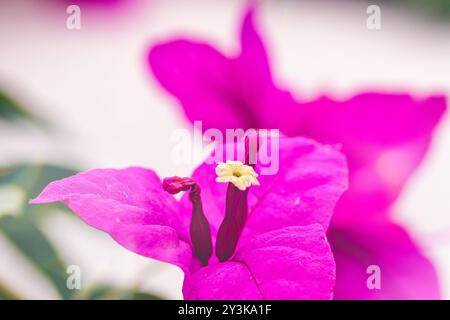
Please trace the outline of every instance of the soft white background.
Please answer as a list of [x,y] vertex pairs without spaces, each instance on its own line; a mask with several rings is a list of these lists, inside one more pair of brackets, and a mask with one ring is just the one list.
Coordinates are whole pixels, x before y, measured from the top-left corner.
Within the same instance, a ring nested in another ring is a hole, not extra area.
[[[82,6],[82,30],[70,31],[65,28],[66,9],[55,1],[0,1],[0,87],[12,93],[35,113],[50,121],[56,128],[56,132],[47,133],[31,127],[0,126],[0,165],[22,160],[47,161],[72,164],[80,169],[140,165],[156,169],[162,175],[187,175],[194,165],[178,166],[171,164],[171,132],[182,127],[191,130],[178,111],[176,101],[161,90],[148,72],[145,57],[148,46],[154,41],[179,34],[194,36],[214,43],[225,52],[232,54],[237,51],[237,35],[244,5],[244,1],[125,1],[124,7],[112,8]],[[441,91],[450,96],[450,23],[439,24],[403,9],[382,4],[382,31],[369,31],[366,27],[366,3],[351,1],[267,1],[257,16],[258,26],[268,43],[277,81],[300,95],[312,97],[325,90],[337,96],[345,96],[367,88],[415,91],[419,96]],[[169,298],[181,298],[182,274],[177,268],[140,257],[118,246],[106,235],[93,231],[76,220],[57,215],[45,222],[45,230],[62,252],[67,263],[81,265],[84,284],[100,279],[127,286],[136,285]],[[450,178],[450,119],[448,114],[437,130],[434,145],[422,167],[416,173],[397,205],[397,219],[410,229],[438,270],[445,298],[450,298],[450,208],[448,190]],[[56,293],[13,247],[5,238],[0,237],[0,279],[28,298],[56,298]]]

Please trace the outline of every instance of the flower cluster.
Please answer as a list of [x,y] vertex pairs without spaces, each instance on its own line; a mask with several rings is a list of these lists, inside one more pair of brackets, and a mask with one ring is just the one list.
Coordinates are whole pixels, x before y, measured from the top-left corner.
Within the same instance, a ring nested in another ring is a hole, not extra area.
[[[223,164],[216,165],[205,162],[196,169],[190,178],[170,177],[161,181],[154,171],[141,168],[128,168],[123,170],[101,169],[92,170],[52,183],[31,203],[35,204],[59,201],[66,203],[80,218],[95,228],[105,231],[126,248],[139,254],[179,266],[185,273],[183,292],[186,299],[328,299],[332,297],[335,280],[335,263],[326,235],[336,202],[347,187],[347,168],[345,159],[339,151],[307,139],[298,137],[280,139],[280,169],[278,174],[259,176],[259,187],[238,188],[233,180],[226,184],[215,182],[216,170],[222,175]],[[243,159],[227,159],[235,161],[228,164],[254,177],[260,166],[257,162],[252,169],[249,165],[246,151]],[[178,201],[171,195],[183,191],[187,193]],[[241,142],[237,148],[245,148],[246,144]]]
[[[127,249],[147,257],[173,264],[181,268],[185,274],[183,293],[186,299],[379,299],[439,298],[439,289],[434,268],[402,227],[391,221],[392,206],[412,173],[421,162],[430,143],[434,129],[445,110],[446,98],[440,95],[418,100],[409,94],[365,92],[343,101],[324,96],[311,101],[296,101],[290,92],[279,88],[274,82],[265,46],[254,25],[254,7],[245,13],[240,36],[241,50],[237,56],[227,57],[208,44],[185,39],[176,39],[152,46],[148,57],[150,68],[163,88],[178,99],[190,122],[201,120],[205,129],[218,128],[224,132],[228,128],[278,128],[285,134],[279,141],[279,171],[272,175],[260,175],[261,163],[249,163],[248,140],[237,142],[234,148],[242,149],[243,159],[228,159],[216,165],[207,160],[195,170],[191,177],[169,177],[161,180],[153,170],[141,168],[111,169],[95,169],[52,183],[31,203],[63,202],[88,224],[107,233]],[[372,290],[367,287],[367,268],[370,264],[378,266],[383,273],[382,289]],[[185,192],[179,201],[172,195]]]
[[[288,136],[304,136],[325,144],[338,145],[348,159],[349,173],[349,188],[337,204],[328,234],[337,266],[337,280],[334,297],[338,299],[426,299],[439,297],[439,289],[434,268],[402,227],[391,222],[392,205],[399,196],[410,176],[422,161],[430,144],[433,132],[446,108],[446,98],[442,94],[420,99],[407,93],[362,92],[341,102],[325,95],[310,101],[297,101],[289,91],[279,88],[274,81],[263,39],[259,36],[254,23],[255,8],[250,8],[244,16],[240,36],[240,51],[236,56],[227,57],[208,44],[192,40],[179,38],[152,46],[148,56],[151,71],[164,89],[178,99],[187,117],[191,122],[201,120],[205,129],[218,128],[223,131],[229,128],[276,128]],[[378,265],[382,273],[383,284],[381,290],[369,290],[366,285],[367,269],[370,265]]]

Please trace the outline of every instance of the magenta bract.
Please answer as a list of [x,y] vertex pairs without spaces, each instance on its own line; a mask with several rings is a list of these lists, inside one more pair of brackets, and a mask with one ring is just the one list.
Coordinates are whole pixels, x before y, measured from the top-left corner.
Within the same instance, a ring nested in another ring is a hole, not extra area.
[[[285,135],[310,137],[322,143],[340,145],[348,160],[349,170],[349,189],[338,203],[334,215],[330,233],[335,234],[333,229],[337,228],[349,231],[354,245],[360,249],[344,252],[341,245],[333,246],[338,265],[338,282],[337,298],[416,298],[415,292],[424,289],[422,298],[434,298],[439,295],[435,271],[412,241],[401,241],[402,237],[390,237],[389,246],[385,242],[369,241],[368,236],[357,231],[373,220],[384,222],[377,225],[379,234],[384,234],[384,230],[394,230],[400,228],[389,222],[390,207],[397,198],[411,175],[421,162],[429,146],[433,131],[446,109],[446,98],[442,95],[419,98],[406,93],[389,93],[363,92],[341,101],[325,96],[309,101],[296,101],[290,92],[280,88],[274,82],[264,44],[254,25],[254,9],[249,9],[244,16],[240,37],[240,52],[235,56],[227,57],[210,45],[192,40],[179,38],[152,46],[147,58],[152,72],[163,88],[178,99],[187,117],[191,122],[202,120],[204,129],[217,128],[223,131],[228,128],[279,128]],[[352,291],[350,271],[344,269],[349,265],[360,274],[365,273],[368,264],[377,262],[390,268],[391,275],[384,280],[392,285],[384,286],[378,294],[368,293],[368,287]],[[316,221],[328,220],[329,216],[322,216],[323,208],[312,214]],[[374,256],[362,260],[359,252],[377,252]],[[396,282],[396,276],[400,279],[408,278],[411,285],[405,288],[406,280]],[[402,251],[407,251],[407,259],[395,258],[403,255]],[[265,212],[264,217],[271,217],[271,212]],[[341,254],[346,254],[346,261],[340,258]],[[390,253],[398,249],[399,256]],[[409,270],[406,274],[399,266]],[[355,233],[361,237],[356,240]],[[376,247],[383,242],[383,247]],[[276,221],[284,221],[282,217]]]
[[[141,168],[113,169],[95,169],[49,184],[41,194],[30,203],[34,204],[60,201],[65,203],[83,220],[95,228],[105,231],[124,247],[141,255],[177,265],[185,272],[183,291],[185,299],[332,299],[335,280],[335,264],[326,236],[327,230],[336,202],[347,187],[347,169],[345,159],[340,152],[329,146],[321,145],[311,140],[299,138],[280,138],[280,171],[274,175],[260,176],[260,186],[246,189],[248,210],[246,222],[238,236],[235,248],[225,256],[219,253],[220,260],[204,251],[204,243],[193,241],[192,234],[206,235],[204,225],[191,231],[195,217],[195,202],[201,198],[191,194],[192,186],[198,186],[201,190],[202,212],[208,224],[211,242],[214,246],[220,237],[226,241],[227,235],[217,235],[226,210],[227,185],[215,182],[215,165],[203,163],[189,179],[173,177],[163,181],[151,170]],[[179,202],[168,192],[187,191]],[[256,172],[260,166],[258,162],[255,166]]]

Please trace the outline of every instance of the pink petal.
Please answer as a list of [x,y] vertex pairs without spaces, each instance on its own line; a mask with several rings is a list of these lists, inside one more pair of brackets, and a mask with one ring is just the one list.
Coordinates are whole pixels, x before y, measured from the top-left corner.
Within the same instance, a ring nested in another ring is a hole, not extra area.
[[[428,259],[422,254],[417,246],[403,228],[387,221],[382,222],[372,222],[356,227],[345,229],[329,229],[329,236],[336,262],[337,274],[337,280],[335,294],[335,299],[440,299],[438,281],[435,269]],[[366,269],[371,265],[377,265],[380,269],[380,289],[368,289],[367,280],[374,272]]]
[[[280,138],[279,149],[279,169],[276,175],[259,175],[260,186],[252,186],[249,190],[249,217],[240,240],[243,244],[247,238],[251,238],[260,233],[281,228],[288,226],[313,224],[318,223],[327,229],[337,201],[347,187],[347,169],[345,159],[341,153],[330,146],[325,146],[308,139],[298,137],[294,138]],[[194,171],[193,177],[199,184],[202,190],[203,207],[205,214],[210,222],[213,239],[215,239],[218,228],[224,217],[227,184],[214,182],[216,164],[208,164],[204,163]],[[181,202],[189,206],[189,200],[185,196]],[[260,171],[261,166],[257,165],[255,170]]]
[[[278,89],[274,84],[271,76],[269,63],[263,42],[257,32],[253,20],[253,9],[249,9],[244,18],[241,31],[241,52],[235,58],[228,58],[209,45],[185,39],[177,39],[155,45],[150,50],[148,61],[154,76],[165,89],[179,100],[189,121],[203,120],[203,129],[216,128],[223,132],[228,128],[279,128],[281,124],[285,125],[290,118],[286,118],[286,113],[294,111],[298,106],[289,92]],[[296,128],[297,123],[291,122],[286,131]]]
[[188,289],[184,291],[186,299],[331,299],[335,278],[335,267],[333,257],[322,227],[318,224],[309,226],[291,227],[277,230],[262,234],[256,237],[238,252],[232,261],[208,266],[192,274],[189,284],[184,285]]
[[[250,204],[249,219],[246,228],[251,229],[255,232],[268,231],[288,226],[297,225],[321,224],[326,231],[333,213],[336,203],[347,188],[347,165],[345,157],[336,149],[328,145],[322,145],[308,139],[299,137],[295,138],[280,138],[280,151],[279,172],[274,175],[259,175],[260,186],[250,188],[250,195],[254,197]],[[258,172],[261,166],[256,166]]]
[[[254,22],[254,9],[250,8],[245,15],[242,24],[240,37],[241,47],[240,55],[234,60],[234,67],[238,75],[237,79],[243,88],[248,87],[252,92],[243,90],[241,93],[243,95],[251,93],[255,99],[262,96],[266,92],[262,90],[273,86],[270,68],[268,58],[264,44],[256,29]],[[258,92],[257,88],[261,90]]]
[[162,190],[160,179],[153,171],[141,168],[133,167],[121,170],[107,169],[96,169],[81,173],[49,184],[39,196],[29,203],[34,204],[56,202],[63,202],[83,220],[90,225],[109,234],[119,243],[130,250],[148,257],[175,264],[185,269],[190,264],[191,252],[187,223],[188,216],[184,216],[177,203],[173,197]]
[[345,225],[370,214],[385,213],[391,203],[395,200],[413,171],[420,163],[428,147],[435,127],[445,110],[446,101],[444,97],[437,96],[421,100],[412,98],[408,95],[367,93],[361,94],[343,102],[336,102],[324,97],[312,102],[303,104],[296,114],[299,124],[297,133],[311,137],[323,143],[339,143],[343,145],[342,151],[348,157],[350,176],[350,188],[338,205],[337,212],[333,222]]
[[238,262],[228,261],[229,262],[220,263],[206,266],[191,274],[190,278],[186,278],[183,290],[185,299],[192,300],[258,300],[262,299],[261,295],[248,268],[243,264]]
[[[247,122],[251,120],[251,116],[243,106],[244,102],[239,96],[234,94],[234,78],[231,61],[211,46],[182,39],[172,41],[160,44],[151,48],[148,59],[150,65],[155,77],[165,89],[179,100],[190,122],[202,119],[204,128],[218,128],[224,130],[228,127],[246,127]],[[216,120],[221,118],[226,127],[220,127]]]

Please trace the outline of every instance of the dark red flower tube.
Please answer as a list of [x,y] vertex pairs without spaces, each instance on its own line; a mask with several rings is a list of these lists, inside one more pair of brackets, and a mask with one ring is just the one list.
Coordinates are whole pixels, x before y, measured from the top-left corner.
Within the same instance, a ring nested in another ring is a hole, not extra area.
[[202,265],[207,265],[212,253],[212,242],[209,222],[204,214],[200,193],[201,191],[197,183],[191,178],[170,177],[163,180],[163,189],[172,194],[176,194],[182,191],[186,191],[190,190],[189,197],[193,207],[190,228],[190,235],[195,256],[199,259]]
[[[219,228],[216,243],[216,255],[220,261],[225,261],[232,257],[235,250],[241,233],[245,225],[248,214],[248,205],[247,201],[248,189],[244,191],[239,189],[230,182],[227,189],[226,200],[225,216],[223,221]],[[245,164],[253,166],[256,164],[257,154],[259,147],[259,135],[253,136],[245,136]]]

